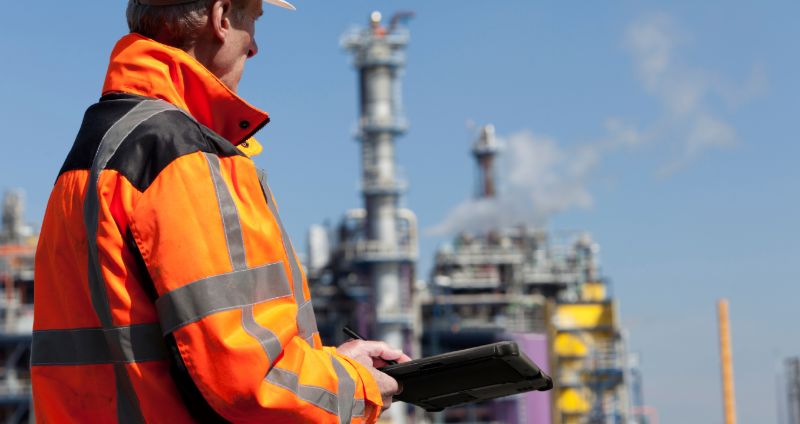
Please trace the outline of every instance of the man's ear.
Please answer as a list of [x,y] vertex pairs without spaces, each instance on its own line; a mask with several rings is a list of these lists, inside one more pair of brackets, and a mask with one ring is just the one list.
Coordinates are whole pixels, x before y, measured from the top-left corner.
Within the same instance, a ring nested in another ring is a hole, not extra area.
[[214,31],[214,35],[220,42],[224,42],[231,28],[230,12],[232,7],[231,0],[215,0],[212,4],[209,16],[211,21],[210,23]]

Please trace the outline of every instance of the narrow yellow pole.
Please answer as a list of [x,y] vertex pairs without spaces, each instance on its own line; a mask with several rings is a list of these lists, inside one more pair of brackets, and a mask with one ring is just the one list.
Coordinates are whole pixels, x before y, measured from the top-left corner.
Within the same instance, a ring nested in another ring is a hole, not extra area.
[[728,308],[728,299],[719,299],[718,304],[719,338],[722,380],[724,411],[724,424],[736,424],[735,399],[733,371],[733,363],[732,358]]

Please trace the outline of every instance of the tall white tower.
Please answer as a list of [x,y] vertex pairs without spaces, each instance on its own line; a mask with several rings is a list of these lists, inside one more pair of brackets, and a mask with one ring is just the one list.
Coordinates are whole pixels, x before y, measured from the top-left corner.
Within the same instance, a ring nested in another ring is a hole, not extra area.
[[369,27],[346,34],[341,43],[354,57],[353,62],[359,76],[360,112],[357,137],[361,144],[362,183],[361,188],[364,201],[363,240],[358,243],[354,256],[361,270],[361,276],[371,289],[371,337],[381,339],[397,347],[409,348],[410,319],[408,302],[413,279],[413,265],[416,258],[416,221],[410,211],[399,208],[398,202],[404,187],[396,172],[395,139],[408,130],[401,99],[401,77],[406,61],[404,52],[410,37],[406,29],[397,26],[398,21],[411,14],[397,14],[388,28],[381,24],[381,13],[372,12]]

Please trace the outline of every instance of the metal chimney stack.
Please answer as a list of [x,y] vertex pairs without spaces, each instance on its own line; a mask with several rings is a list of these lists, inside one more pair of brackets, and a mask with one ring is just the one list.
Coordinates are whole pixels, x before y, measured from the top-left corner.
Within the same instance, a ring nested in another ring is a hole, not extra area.
[[497,192],[496,186],[495,159],[499,149],[495,136],[495,128],[493,124],[482,126],[479,137],[473,145],[472,153],[476,160],[479,172],[476,192],[477,198],[491,198],[496,196]]
[[372,287],[372,337],[381,339],[394,346],[408,348],[407,336],[410,323],[407,301],[411,288],[416,248],[409,241],[407,223],[415,222],[405,217],[397,202],[405,186],[396,174],[395,139],[408,130],[401,99],[401,76],[406,63],[405,50],[410,36],[405,29],[397,26],[397,21],[409,15],[400,13],[387,29],[381,23],[381,13],[372,12],[369,28],[350,33],[343,38],[342,46],[354,55],[354,65],[358,72],[360,92],[360,115],[357,138],[361,143],[362,180],[361,187],[365,207],[364,238],[355,252],[362,271],[361,277]]

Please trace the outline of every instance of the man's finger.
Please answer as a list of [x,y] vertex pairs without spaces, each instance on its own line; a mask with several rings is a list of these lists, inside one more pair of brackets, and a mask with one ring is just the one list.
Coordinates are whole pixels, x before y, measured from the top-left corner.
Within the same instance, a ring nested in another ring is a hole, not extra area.
[[[401,350],[397,349],[390,348],[381,352],[379,356],[375,356],[378,358],[389,361],[390,360],[395,360],[399,362],[403,357],[407,357]],[[404,362],[406,361],[401,361]]]
[[398,358],[395,360],[399,363],[401,363],[408,362],[412,360],[409,356],[404,353],[400,352],[403,354]]
[[391,360],[395,360],[401,358],[403,354],[402,350],[395,349],[386,343],[381,341],[358,341],[359,344],[357,348],[360,352],[374,358],[381,358]]
[[351,340],[339,347],[340,352],[350,356],[362,363],[372,363],[372,360],[365,362],[366,357],[373,359],[380,359],[384,361],[396,361],[400,363],[407,362],[412,359],[398,349],[395,349],[385,342],[379,341],[371,341]]

